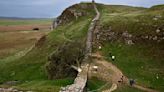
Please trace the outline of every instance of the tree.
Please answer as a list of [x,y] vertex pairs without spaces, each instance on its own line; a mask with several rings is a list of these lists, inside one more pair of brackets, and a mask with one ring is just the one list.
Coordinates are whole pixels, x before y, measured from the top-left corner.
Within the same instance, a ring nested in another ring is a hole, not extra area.
[[49,78],[50,79],[62,78],[64,77],[73,76],[77,74],[77,71],[71,67],[74,66],[80,66],[81,63],[84,57],[84,47],[85,47],[82,43],[75,41],[77,42],[72,42],[63,44],[62,46],[58,48],[55,52],[50,55],[48,59],[49,62],[47,63],[46,68]]

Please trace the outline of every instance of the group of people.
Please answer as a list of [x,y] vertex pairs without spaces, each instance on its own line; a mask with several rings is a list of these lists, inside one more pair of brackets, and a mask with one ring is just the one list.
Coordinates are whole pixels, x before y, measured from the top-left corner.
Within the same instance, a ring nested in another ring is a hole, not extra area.
[[[132,86],[135,84],[135,80],[134,79],[130,79],[129,81],[129,85]],[[123,83],[124,81],[124,77],[123,74],[118,82],[120,83]]]
[[124,78],[123,74],[118,82],[120,83],[123,83]]

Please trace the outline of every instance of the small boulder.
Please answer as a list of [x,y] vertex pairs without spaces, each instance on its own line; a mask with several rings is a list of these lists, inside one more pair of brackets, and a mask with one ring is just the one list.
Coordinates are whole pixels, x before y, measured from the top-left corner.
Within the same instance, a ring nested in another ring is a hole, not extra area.
[[156,21],[159,19],[155,17],[155,18],[152,19]]
[[158,29],[157,28],[156,33],[159,33],[160,31],[160,29]]
[[156,36],[152,38],[154,39],[152,40],[157,40],[159,38]]
[[148,35],[144,37],[147,39],[150,37]]
[[129,45],[133,45],[134,44],[132,40],[127,40],[127,44]]

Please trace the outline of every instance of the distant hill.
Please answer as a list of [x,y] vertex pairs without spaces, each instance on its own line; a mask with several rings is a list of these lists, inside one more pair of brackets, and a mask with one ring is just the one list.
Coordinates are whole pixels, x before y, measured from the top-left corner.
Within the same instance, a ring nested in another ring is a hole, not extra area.
[[160,4],[162,5],[156,5],[151,7],[150,9],[157,10],[164,10],[164,4]]

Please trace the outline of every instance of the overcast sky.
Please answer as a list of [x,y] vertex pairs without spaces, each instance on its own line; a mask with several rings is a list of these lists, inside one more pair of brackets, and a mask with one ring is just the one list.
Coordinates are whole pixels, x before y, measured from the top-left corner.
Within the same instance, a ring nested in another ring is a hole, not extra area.
[[[38,17],[36,18],[51,17],[55,17],[59,15],[65,8],[73,4],[78,3],[82,1],[92,1],[90,0],[0,0],[0,16],[13,17],[26,17],[31,18]],[[164,4],[164,0],[96,0],[96,2],[110,4],[115,4],[128,5],[135,6],[150,7],[154,5],[160,4]]]

